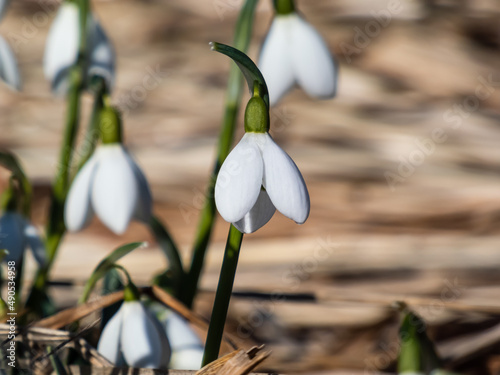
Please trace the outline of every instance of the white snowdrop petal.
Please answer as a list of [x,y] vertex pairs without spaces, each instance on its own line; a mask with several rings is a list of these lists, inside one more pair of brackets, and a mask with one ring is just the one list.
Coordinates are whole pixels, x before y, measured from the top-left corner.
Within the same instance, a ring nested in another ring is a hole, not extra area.
[[318,98],[330,98],[334,96],[336,92],[337,78],[336,64],[325,42],[318,32],[307,22],[300,16],[295,14],[291,16],[291,59],[296,79],[300,86],[311,96]]
[[0,0],[0,20],[2,19],[6,11],[7,7],[9,3],[9,0]]
[[169,368],[177,370],[199,370],[201,367],[204,351],[203,347],[196,347],[198,348],[185,349],[173,352],[172,357],[170,361]]
[[277,104],[282,97],[293,87],[295,80],[291,58],[290,44],[290,21],[289,16],[278,16],[274,18],[267,36],[263,44],[259,59],[258,65],[268,86],[269,96],[271,105]]
[[202,346],[201,340],[198,336],[193,330],[188,322],[180,316],[172,311],[171,311],[167,318],[165,322],[165,329],[168,340],[173,351],[177,351],[183,349],[194,347]]
[[261,190],[259,197],[253,208],[240,220],[232,224],[243,233],[252,233],[259,229],[263,226],[271,219],[274,214],[276,210],[267,193],[265,190]]
[[19,214],[12,212],[6,212],[0,219],[0,249],[5,249],[9,252],[4,259],[6,261],[14,261],[18,262],[24,251],[26,244],[24,234],[24,218]]
[[46,252],[44,244],[40,237],[38,232],[36,228],[31,224],[25,221],[25,225],[24,232],[25,238],[29,246],[36,261],[40,267],[44,266],[46,263]]
[[126,152],[129,163],[135,175],[136,182],[138,187],[138,197],[136,206],[134,214],[134,218],[148,224],[149,220],[150,221],[152,213],[152,205],[153,203],[152,196],[149,184],[145,176],[140,168],[128,152]]
[[132,367],[143,368],[160,368],[162,363],[162,341],[160,337],[160,332],[154,323],[150,314],[148,314],[144,306],[138,301],[124,302],[124,309],[123,322],[121,334],[122,335],[121,344],[124,357],[128,365]]
[[79,14],[78,5],[74,3],[63,2],[58,11],[48,34],[44,56],[44,73],[47,79],[51,82],[53,90],[58,94],[65,94],[68,86],[67,77],[68,70],[77,60],[79,44]]
[[254,205],[259,195],[263,174],[263,167],[262,158],[256,140],[256,134],[246,133],[238,144],[231,152],[223,163],[218,175],[215,188],[215,200],[217,208],[222,217],[228,222],[235,222],[241,219]]
[[99,163],[95,173],[92,189],[91,200],[94,211],[105,225],[117,234],[123,234],[128,226],[136,207],[139,192],[134,172],[130,165],[125,151],[120,144],[100,145],[99,154]]
[[14,54],[12,50],[6,41],[0,36],[0,78],[11,88],[15,90],[20,91],[22,86],[21,81],[21,77],[18,68],[17,62]]
[[88,42],[90,50],[90,61],[88,71],[88,77],[99,76],[104,78],[109,89],[112,89],[114,83],[115,71],[115,53],[112,45],[100,24],[93,14],[89,19],[89,27]]
[[98,151],[96,151],[93,156],[89,159],[77,174],[73,181],[69,191],[65,206],[64,218],[66,227],[70,231],[79,231],[86,227],[89,223],[93,215],[93,210],[91,204],[91,195],[93,179],[99,162]]
[[123,365],[124,361],[121,349],[121,336],[123,320],[123,313],[124,303],[120,308],[107,323],[102,332],[98,344],[97,349],[100,354],[117,366]]
[[262,150],[264,163],[264,185],[271,200],[274,205],[281,213],[299,224],[304,223],[309,215],[310,205],[309,195],[304,181],[302,175],[293,161],[274,141],[269,134],[268,139]]

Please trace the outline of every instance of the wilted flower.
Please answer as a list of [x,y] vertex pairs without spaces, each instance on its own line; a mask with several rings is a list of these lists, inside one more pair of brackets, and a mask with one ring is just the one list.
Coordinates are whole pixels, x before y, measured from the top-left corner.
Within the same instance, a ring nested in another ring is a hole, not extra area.
[[258,65],[267,83],[271,105],[277,104],[282,97],[296,84],[303,88],[310,96],[318,98],[331,98],[336,94],[337,76],[337,68],[334,60],[325,42],[318,32],[296,12],[292,10],[285,14],[276,14],[262,48]]
[[129,223],[133,217],[138,220],[148,222],[151,216],[152,204],[152,198],[148,183],[144,175],[138,166],[121,143],[109,143],[98,146],[95,152],[78,173],[75,178],[69,191],[68,197],[65,208],[65,224],[70,231],[79,231],[87,225],[95,212],[102,222],[116,234],[124,233]]
[[19,262],[27,246],[30,248],[35,259],[40,266],[45,264],[46,257],[44,245],[39,236],[36,228],[24,217],[20,214],[15,212],[7,211],[0,218],[0,249],[5,249],[9,252],[4,259],[4,261],[12,261]]
[[105,326],[98,343],[98,352],[117,366],[127,365],[132,367],[143,368],[154,368],[163,369],[167,368],[170,358],[171,351],[166,335],[160,323],[143,305],[140,301],[136,300],[125,301],[117,312]]
[[[47,79],[51,82],[53,91],[59,95],[65,94],[68,88],[68,73],[72,66],[77,62],[79,51],[80,34],[79,9],[77,3],[69,2],[64,2],[59,9],[49,32],[44,58],[44,72]],[[93,14],[89,13],[86,23],[86,46],[87,54],[85,62],[85,82],[87,86],[93,76],[98,76],[104,79],[108,88],[112,87],[114,81],[115,67],[115,56],[113,48],[103,29]]]

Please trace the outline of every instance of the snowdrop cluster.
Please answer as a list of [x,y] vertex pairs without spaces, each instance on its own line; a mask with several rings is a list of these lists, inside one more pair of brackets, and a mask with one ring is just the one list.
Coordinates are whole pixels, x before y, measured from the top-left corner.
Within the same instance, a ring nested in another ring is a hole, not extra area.
[[278,209],[281,213],[299,224],[304,223],[308,217],[310,208],[310,202],[307,188],[301,174],[293,160],[277,145],[269,134],[269,119],[268,110],[263,100],[258,96],[254,96],[248,103],[245,115],[245,127],[246,133],[238,144],[227,157],[222,166],[217,179],[215,189],[215,200],[218,211],[225,220],[231,223],[240,231],[244,233],[252,233],[267,223]]
[[139,368],[145,368],[166,369],[169,363],[171,352],[170,345],[164,330],[157,318],[138,300],[134,299],[130,300],[125,300],[120,308],[105,326],[98,342],[98,352],[117,366],[129,366]]
[[118,113],[112,108],[106,108],[101,116],[101,134],[102,142],[91,157],[77,174],[69,191],[65,207],[65,224],[69,231],[80,231],[88,225],[94,213],[98,216],[103,223],[116,234],[124,234],[132,218],[146,223],[150,220],[152,208],[152,197],[149,185],[143,173],[123,145],[121,138],[121,124]]
[[289,3],[285,10],[277,7],[277,13],[273,20],[262,48],[258,65],[267,83],[271,105],[277,104],[286,93],[296,84],[305,90],[308,95],[319,99],[331,98],[335,95],[337,83],[337,66],[325,42],[318,32],[299,14],[295,10]]
[[[67,91],[69,84],[68,74],[72,66],[76,64],[79,57],[80,27],[80,11],[77,3],[65,1],[60,7],[48,34],[44,58],[44,72],[46,77],[51,83],[53,92],[58,95],[64,95]],[[87,54],[84,61],[86,76],[84,82],[87,87],[95,75],[104,79],[108,88],[112,88],[114,82],[115,68],[115,53],[109,40],[97,19],[93,14],[89,13],[86,23],[86,44]]]
[[[0,78],[6,85],[12,89],[17,91],[21,90],[22,83],[20,74],[18,68],[17,62],[14,54],[11,48],[5,39],[0,35]],[[5,12],[8,5],[9,1],[5,0],[0,0],[0,20],[1,20]]]

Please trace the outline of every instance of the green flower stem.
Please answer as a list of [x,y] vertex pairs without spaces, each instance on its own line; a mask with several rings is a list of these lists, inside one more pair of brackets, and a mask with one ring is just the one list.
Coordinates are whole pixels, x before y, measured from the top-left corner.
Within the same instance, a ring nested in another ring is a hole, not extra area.
[[170,268],[175,284],[176,296],[179,298],[184,279],[185,279],[185,273],[183,267],[181,258],[177,247],[171,236],[158,217],[152,216],[149,225],[150,229],[155,237],[158,244],[163,251],[168,260]]
[[27,302],[27,306],[36,310],[41,306],[39,302],[39,298],[45,298],[45,289],[51,267],[56,256],[58,248],[66,230],[64,222],[64,206],[70,183],[70,175],[73,152],[75,145],[78,131],[80,107],[80,99],[83,81],[83,72],[82,65],[78,64],[73,67],[70,73],[70,87],[68,95],[68,105],[65,130],[60,155],[58,168],[52,191],[48,222],[46,232],[46,241],[47,261],[46,265],[38,270],[35,279],[32,290]]
[[[205,204],[201,213],[197,232],[192,254],[193,254],[191,264],[182,294],[182,300],[186,306],[191,307],[193,303],[197,290],[200,277],[203,267],[205,256],[215,220],[216,211],[214,194],[216,178],[224,160],[228,156],[233,142],[236,123],[240,106],[243,84],[241,73],[234,62],[231,66],[228,83],[226,101],[226,105],[222,128],[219,137],[217,156],[216,162],[207,188]],[[246,0],[238,19],[235,32],[234,43],[235,47],[241,51],[246,52],[250,42],[255,10],[258,0]]]
[[243,235],[244,234],[240,232],[231,224],[226,245],[224,257],[210,322],[203,359],[202,367],[210,363],[218,358],[225,323],[234,281]]

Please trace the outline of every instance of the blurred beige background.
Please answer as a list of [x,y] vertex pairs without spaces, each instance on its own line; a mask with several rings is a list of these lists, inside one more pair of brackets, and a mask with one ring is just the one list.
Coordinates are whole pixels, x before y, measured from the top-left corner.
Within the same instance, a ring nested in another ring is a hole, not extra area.
[[[301,227],[277,213],[268,225],[254,234],[245,237],[235,287],[238,292],[292,293],[295,301],[275,301],[235,296],[230,309],[230,328],[247,343],[266,342],[274,352],[265,367],[285,372],[307,372],[351,368],[350,374],[389,370],[395,355],[397,324],[391,301],[405,299],[426,319],[443,355],[456,363],[456,369],[478,374],[495,373],[500,367],[500,332],[489,329],[499,323],[500,302],[498,240],[500,217],[500,30],[498,1],[393,1],[298,0],[298,8],[325,38],[340,63],[339,94],[333,101],[315,101],[296,89],[272,110],[272,134],[299,166],[309,187],[312,205],[310,219]],[[187,263],[207,180],[214,159],[217,135],[222,117],[229,59],[210,51],[208,41],[230,43],[241,0],[183,0],[159,1],[105,0],[93,2],[94,9],[115,46],[118,58],[116,89],[112,98],[125,112],[125,140],[152,184],[156,213],[164,219],[181,248]],[[4,87],[0,88],[0,147],[17,153],[34,184],[37,198],[32,216],[40,226],[48,207],[47,194],[55,168],[65,112],[64,101],[52,97],[42,71],[44,43],[57,1],[14,0],[0,27],[0,32],[15,49],[24,79],[24,92],[15,95]],[[124,237],[116,237],[96,220],[86,231],[66,236],[53,273],[54,279],[82,284],[100,259],[117,245],[138,240],[153,241],[145,228],[135,222]],[[195,309],[207,317],[218,275],[228,224],[219,218],[201,286],[204,291]],[[164,266],[161,252],[152,244],[122,260],[137,281],[145,283]],[[270,1],[262,0],[257,13],[250,56],[255,58],[272,17]],[[479,337],[480,345],[466,345],[467,357],[456,349],[466,333]],[[56,295],[62,306],[77,299],[73,289],[62,289]],[[85,97],[83,133],[92,98]],[[485,348],[483,334],[492,332]],[[243,133],[242,122],[237,137]]]

